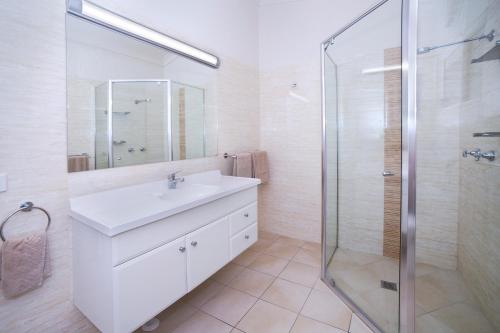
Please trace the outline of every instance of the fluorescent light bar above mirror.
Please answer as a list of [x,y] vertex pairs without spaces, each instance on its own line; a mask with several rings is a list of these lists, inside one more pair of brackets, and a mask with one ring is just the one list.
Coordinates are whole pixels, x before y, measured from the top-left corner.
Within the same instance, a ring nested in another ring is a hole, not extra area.
[[149,28],[101,7],[89,1],[83,0],[68,0],[68,13],[75,15],[112,29],[139,39],[174,52],[215,68],[219,67],[220,62],[217,57],[202,50],[185,43]]

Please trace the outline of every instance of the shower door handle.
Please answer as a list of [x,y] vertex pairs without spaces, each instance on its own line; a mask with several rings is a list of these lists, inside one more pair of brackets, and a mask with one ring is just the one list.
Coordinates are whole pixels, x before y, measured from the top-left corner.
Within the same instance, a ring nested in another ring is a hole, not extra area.
[[383,171],[382,175],[383,177],[394,176],[395,174],[393,172],[385,170],[386,171]]

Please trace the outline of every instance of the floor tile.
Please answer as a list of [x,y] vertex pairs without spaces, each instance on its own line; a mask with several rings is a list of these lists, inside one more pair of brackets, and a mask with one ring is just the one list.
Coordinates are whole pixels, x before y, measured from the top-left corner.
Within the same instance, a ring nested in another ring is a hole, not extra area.
[[265,250],[264,253],[289,260],[293,258],[298,252],[300,248],[296,246],[278,243],[275,243]]
[[288,263],[288,261],[284,259],[268,255],[262,254],[253,261],[248,267],[248,268],[256,270],[270,275],[277,276],[281,273]]
[[253,270],[245,269],[234,279],[230,282],[229,286],[233,288],[247,293],[251,295],[256,297],[260,297],[264,292],[271,284],[275,278],[274,276],[263,273]]
[[304,243],[304,241],[297,239],[284,236],[280,236],[276,241],[276,243],[299,247],[303,245]]
[[456,302],[464,301],[472,297],[467,288],[459,272],[451,270],[438,270],[428,274],[417,277],[415,283],[415,298],[416,304],[426,312],[430,312]]
[[344,333],[345,331],[339,329],[312,319],[299,315],[290,333]]
[[300,311],[306,300],[311,290],[310,288],[285,280],[277,278],[261,297],[261,299],[271,303],[282,307],[297,313]]
[[293,257],[292,261],[298,262],[310,265],[311,266],[317,267],[321,267],[321,252],[317,250],[311,250],[303,248],[296,253],[297,254]]
[[228,333],[232,331],[232,327],[221,321],[215,318],[200,311],[198,312],[171,333]]
[[347,331],[349,327],[351,319],[351,310],[332,292],[327,293],[316,290],[313,289],[301,312],[302,315],[322,322],[341,329]]
[[245,293],[227,287],[200,308],[207,313],[233,326],[242,318],[253,305],[257,299]]
[[259,239],[264,239],[273,241],[279,238],[280,236],[277,234],[261,230],[259,230],[258,235]]
[[218,293],[224,289],[224,285],[214,280],[209,279],[197,287],[186,296],[185,299],[189,304],[196,307],[200,307],[213,297]]
[[318,279],[314,286],[314,289],[319,290],[325,292],[331,292],[331,289],[320,279]]
[[417,318],[416,329],[416,333],[425,333],[429,332],[438,333],[466,333],[470,332],[493,333],[496,331],[480,311],[479,307],[460,302],[440,309],[436,311],[426,314]]
[[319,277],[320,269],[316,267],[314,267],[300,263],[291,261],[281,273],[279,276],[284,279],[304,285],[308,287],[313,287]]
[[288,333],[293,325],[297,315],[292,312],[272,304],[259,300],[244,317],[236,327],[247,333]]
[[[156,331],[156,332],[161,333],[168,333],[173,331],[196,313],[197,309],[185,302],[178,301],[172,305],[168,308],[156,316],[160,321],[160,325]],[[135,332],[143,332],[140,328]]]
[[350,333],[372,333],[372,330],[367,326],[366,326],[360,318],[354,314],[353,313],[352,317],[349,330]]
[[250,247],[249,249],[253,251],[259,252],[259,253],[264,251],[270,247],[273,243],[273,241],[268,239],[259,239],[258,241],[251,246]]
[[229,284],[237,275],[243,271],[244,267],[233,263],[229,263],[213,275],[211,279],[215,280],[216,281],[225,285]]
[[233,333],[246,333],[236,328],[232,328],[234,329],[230,332]]
[[259,256],[260,252],[254,251],[249,249],[244,252],[237,257],[231,261],[234,263],[245,267],[249,265]]
[[306,241],[302,244],[302,248],[309,250],[318,251],[322,252],[321,251],[321,243],[319,243]]

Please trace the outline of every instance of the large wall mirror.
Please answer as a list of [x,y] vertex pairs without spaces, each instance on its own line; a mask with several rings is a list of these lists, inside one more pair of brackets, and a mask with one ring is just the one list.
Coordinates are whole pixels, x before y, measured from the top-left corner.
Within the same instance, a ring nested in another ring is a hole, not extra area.
[[68,171],[73,172],[158,162],[206,157],[217,155],[216,69],[175,53],[75,16],[67,14],[67,97],[68,119]]

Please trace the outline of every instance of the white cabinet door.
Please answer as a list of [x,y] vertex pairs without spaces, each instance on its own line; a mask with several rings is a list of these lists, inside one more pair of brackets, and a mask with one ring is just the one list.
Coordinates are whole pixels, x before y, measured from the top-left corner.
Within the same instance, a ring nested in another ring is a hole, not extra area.
[[186,276],[186,252],[185,236],[153,250],[113,268],[115,316],[114,323],[114,332],[131,332],[145,322],[153,317],[178,299],[187,293]]
[[229,261],[229,225],[228,218],[225,217],[187,235],[186,238],[186,246],[188,249],[188,262],[187,266],[188,282],[188,289],[191,290],[209,277]]

